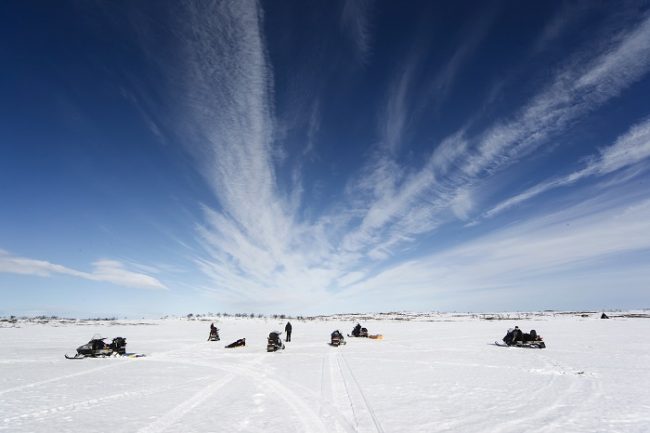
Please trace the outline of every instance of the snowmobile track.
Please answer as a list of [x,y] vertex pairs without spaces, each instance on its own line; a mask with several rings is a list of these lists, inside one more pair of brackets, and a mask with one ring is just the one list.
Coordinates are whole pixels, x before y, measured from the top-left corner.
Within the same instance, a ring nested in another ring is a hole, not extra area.
[[[320,414],[322,418],[332,417],[337,422],[337,426],[341,427],[346,433],[358,433],[358,431],[343,413],[335,406],[334,389],[333,390],[334,383],[333,378],[336,373],[332,360],[336,357],[334,353],[326,353],[322,360],[321,381],[320,397],[319,399],[321,407]],[[308,393],[311,390],[306,389]]]
[[161,433],[183,418],[187,414],[210,398],[224,386],[234,379],[235,375],[231,374],[218,381],[212,383],[204,388],[187,400],[175,407],[153,423],[139,430],[138,433]]
[[[270,379],[253,367],[251,365],[263,359],[266,354],[259,356],[250,366],[238,365],[231,365],[225,366],[199,362],[195,362],[179,359],[149,359],[156,362],[168,362],[189,365],[206,367],[221,370],[226,373],[252,380],[256,386],[264,390],[273,390],[286,403],[302,426],[305,432],[313,432],[328,433],[331,431],[324,423],[317,413],[308,405],[304,402],[302,397],[298,395],[289,388],[276,380]],[[137,433],[157,433],[164,430],[142,430]],[[198,404],[191,407],[192,410]],[[189,411],[183,413],[184,416]]]
[[346,366],[349,373],[353,380],[357,390],[361,396],[366,409],[372,420],[375,428],[378,433],[384,433],[383,429],[377,418],[375,413],[368,401],[365,394],[347,360],[343,354],[340,354],[340,358],[342,358],[344,363]]
[[41,381],[31,383],[10,388],[4,390],[0,390],[0,395],[2,395],[11,392],[19,391],[55,382],[89,374],[106,369],[111,368],[121,364],[116,363],[112,363],[97,367],[88,369],[70,374],[59,376]]
[[[130,391],[126,391],[75,402],[64,405],[45,407],[26,413],[18,414],[8,418],[4,418],[5,427],[7,427],[16,421],[21,421],[28,418],[37,419],[44,419],[53,416],[60,416],[67,413],[76,412],[82,410],[90,410],[112,402],[121,400],[125,398],[141,398],[146,396],[155,395],[161,392],[178,388],[173,385],[168,385],[142,390]],[[199,381],[204,381],[208,378],[200,377],[191,380],[185,383],[191,383]]]
[[347,382],[344,377],[342,371],[342,369],[339,357],[336,357],[339,370],[342,380],[346,394],[347,395],[355,425],[356,425],[358,430],[359,423],[354,406],[350,393]]
[[[18,391],[67,379],[97,372],[106,369],[113,368],[124,364],[116,362],[77,372],[40,381],[14,387],[2,390],[0,390],[0,395],[11,392]],[[163,352],[159,354],[167,354],[176,352],[180,352],[187,349],[200,346],[195,343],[184,347]],[[135,359],[140,359],[142,358],[124,357],[116,357],[114,358],[87,358],[89,359],[122,359],[128,362]],[[82,359],[87,359],[85,358],[79,358]]]

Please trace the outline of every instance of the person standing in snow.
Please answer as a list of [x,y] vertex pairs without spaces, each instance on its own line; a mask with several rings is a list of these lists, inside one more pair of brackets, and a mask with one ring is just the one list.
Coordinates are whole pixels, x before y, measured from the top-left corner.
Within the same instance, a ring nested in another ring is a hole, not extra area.
[[286,322],[288,323],[285,325],[286,338],[286,342],[290,342],[291,340],[292,326],[290,322]]

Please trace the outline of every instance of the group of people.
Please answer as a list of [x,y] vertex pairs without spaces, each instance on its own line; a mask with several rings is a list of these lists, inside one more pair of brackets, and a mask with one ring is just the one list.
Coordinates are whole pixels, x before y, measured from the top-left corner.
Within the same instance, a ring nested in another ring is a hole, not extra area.
[[[285,348],[280,337],[281,333],[273,330],[269,335],[267,342],[267,351],[273,351]],[[220,339],[218,332],[220,330],[211,322],[208,341],[219,341]],[[234,348],[244,346],[246,345],[246,338],[241,338],[225,346],[225,348]],[[291,323],[287,322],[285,326],[286,342],[291,342],[292,327]]]
[[[545,347],[542,339],[534,329],[527,333],[523,333],[517,325],[514,328],[508,329],[506,336],[502,339],[506,346],[526,346],[535,345],[541,347]],[[267,351],[271,352],[284,349],[285,346],[281,338],[281,332],[274,331],[269,334],[267,341]],[[330,345],[334,346],[338,346],[346,343],[343,334],[337,329],[330,334]],[[368,330],[357,322],[352,331],[352,337],[368,337]],[[210,326],[210,333],[207,341],[219,341],[218,327],[217,329],[213,322]],[[245,346],[246,342],[245,338],[241,338],[224,347],[231,348]],[[287,322],[285,326],[286,342],[291,342],[292,330],[291,322]]]
[[[267,351],[273,351],[280,350],[285,348],[281,338],[281,332],[274,331],[269,334],[267,341]],[[330,345],[337,346],[345,343],[344,335],[337,329],[331,333]],[[368,337],[368,330],[357,323],[352,331],[352,336],[357,337]],[[207,341],[219,341],[218,329],[213,322],[210,326],[210,333]],[[224,347],[231,348],[245,346],[246,342],[245,338],[241,338],[230,344]],[[291,342],[292,330],[292,326],[290,322],[287,322],[285,326],[286,342]]]

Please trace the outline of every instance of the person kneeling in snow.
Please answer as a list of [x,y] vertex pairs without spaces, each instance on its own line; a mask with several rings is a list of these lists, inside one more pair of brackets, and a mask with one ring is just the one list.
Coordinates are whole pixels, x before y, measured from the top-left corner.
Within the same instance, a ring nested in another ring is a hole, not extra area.
[[515,328],[508,329],[507,333],[503,340],[506,345],[512,345],[516,344],[517,341],[523,341],[523,335],[522,331],[518,328],[518,326],[513,327]]

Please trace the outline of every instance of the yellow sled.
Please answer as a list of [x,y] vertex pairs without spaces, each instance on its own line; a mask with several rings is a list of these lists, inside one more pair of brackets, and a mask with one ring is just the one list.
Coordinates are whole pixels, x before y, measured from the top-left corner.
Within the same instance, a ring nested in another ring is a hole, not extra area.
[[377,335],[368,335],[368,338],[373,339],[379,340],[383,340],[384,339],[383,335],[379,334],[375,334]]

